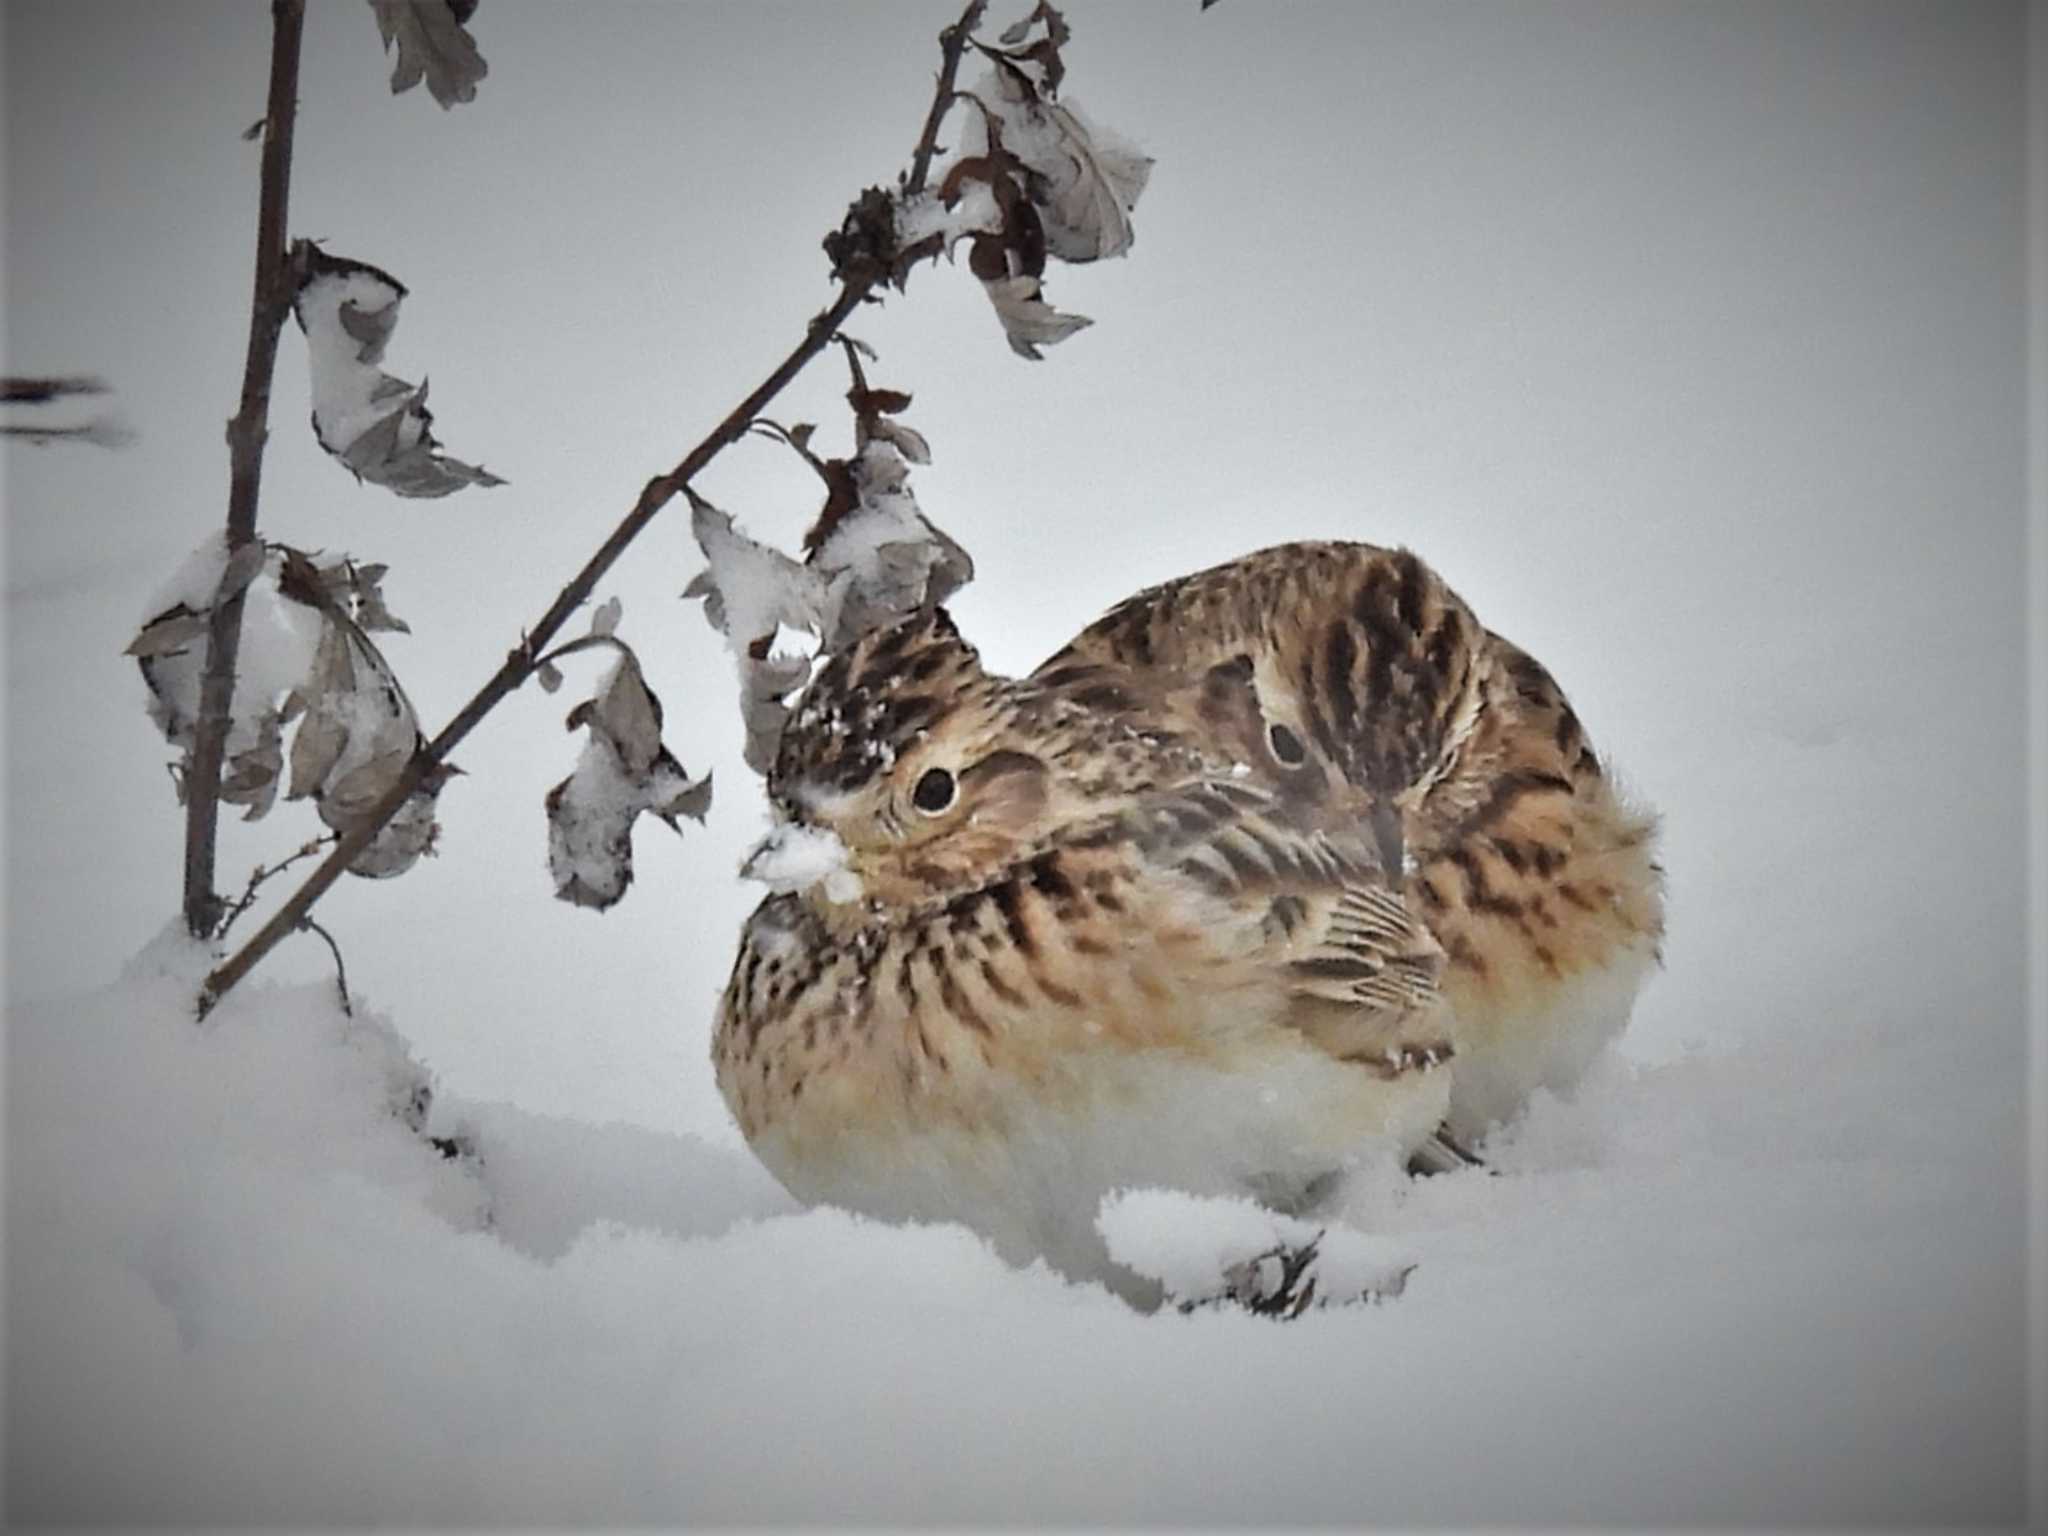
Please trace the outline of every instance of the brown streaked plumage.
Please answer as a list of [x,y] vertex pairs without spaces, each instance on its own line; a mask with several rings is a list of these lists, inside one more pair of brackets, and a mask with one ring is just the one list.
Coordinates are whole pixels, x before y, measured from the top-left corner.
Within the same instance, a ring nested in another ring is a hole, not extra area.
[[1352,544],[1292,544],[1271,549],[1140,592],[1091,625],[1032,675],[1059,695],[1119,700],[1122,717],[1247,765],[1249,781],[1275,793],[1297,825],[1372,839],[1390,876],[1447,954],[1441,982],[1458,1050],[1449,1127],[1468,1140],[1513,1115],[1538,1086],[1567,1091],[1621,1025],[1658,952],[1663,926],[1662,872],[1654,861],[1655,819],[1619,795],[1562,690],[1536,660],[1482,626],[1461,599],[1413,553]]
[[720,1085],[752,1147],[794,1194],[895,1218],[958,1219],[983,1230],[1014,1260],[1042,1254],[1073,1274],[1105,1272],[1095,1207],[1112,1188],[1151,1184],[1296,1202],[1360,1156],[1401,1154],[1426,1138],[1446,1110],[1451,1042],[1437,985],[1444,953],[1382,867],[1382,846],[1336,818],[1306,823],[1277,790],[1186,733],[1046,684],[991,677],[941,612],[871,635],[823,668],[789,722],[769,784],[787,839],[833,832],[858,889],[831,878],[769,896],[750,919],[721,1005],[714,1054]]

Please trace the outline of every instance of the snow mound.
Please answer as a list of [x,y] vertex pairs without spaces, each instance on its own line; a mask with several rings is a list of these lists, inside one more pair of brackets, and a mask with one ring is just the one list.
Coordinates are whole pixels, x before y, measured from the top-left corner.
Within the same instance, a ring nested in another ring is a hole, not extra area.
[[[104,992],[10,1009],[6,1227],[10,1521],[307,1525],[798,1523],[1942,1523],[2017,1518],[2023,1498],[2025,1308],[2018,1091],[2009,1074],[1902,1018],[1821,1021],[1732,1053],[1598,1075],[1571,1102],[1546,1098],[1487,1146],[1492,1171],[1352,1182],[1317,1229],[1242,1202],[1128,1190],[1101,1213],[1113,1251],[1187,1300],[1267,1295],[1313,1238],[1317,1300],[1385,1296],[1381,1305],[1311,1307],[1283,1325],[1228,1304],[1143,1314],[1097,1287],[1006,1264],[959,1226],[891,1226],[828,1209],[799,1211],[747,1154],[631,1127],[577,1123],[442,1095],[387,1020],[341,1014],[332,987],[244,985],[197,1025],[189,1001],[210,956],[172,932]],[[511,1032],[574,1022],[501,1019]]]
[[1284,1295],[1318,1307],[1399,1295],[1412,1268],[1396,1245],[1367,1234],[1278,1214],[1248,1199],[1198,1196],[1176,1191],[1149,1189],[1118,1192],[1104,1200],[1096,1221],[1113,1259],[1161,1285],[1170,1301],[1184,1308],[1227,1301],[1259,1309]]

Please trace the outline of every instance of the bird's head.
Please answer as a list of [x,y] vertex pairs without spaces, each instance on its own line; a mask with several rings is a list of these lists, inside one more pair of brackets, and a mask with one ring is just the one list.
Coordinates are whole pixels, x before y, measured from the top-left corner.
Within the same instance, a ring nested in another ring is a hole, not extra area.
[[826,662],[800,699],[782,735],[768,787],[778,825],[741,871],[786,889],[815,889],[832,908],[864,903],[912,907],[979,883],[1043,837],[1052,814],[1052,771],[1019,717],[1028,713],[1029,689],[988,672],[943,610],[923,610],[864,637]]

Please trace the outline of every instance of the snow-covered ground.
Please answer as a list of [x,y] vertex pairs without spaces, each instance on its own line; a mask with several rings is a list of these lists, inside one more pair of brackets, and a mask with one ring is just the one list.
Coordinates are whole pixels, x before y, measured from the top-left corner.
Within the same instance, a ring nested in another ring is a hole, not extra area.
[[[2018,1175],[2021,1079],[1955,1040],[2014,1000],[1965,981],[1935,1028],[1918,1008],[1843,1010],[1733,1052],[1609,1072],[1570,1105],[1544,1102],[1492,1148],[1496,1169],[1360,1191],[1349,1214],[1412,1273],[1399,1299],[1276,1323],[1237,1313],[1138,1316],[1101,1289],[1007,1268],[963,1229],[884,1227],[829,1210],[799,1212],[745,1154],[688,1137],[441,1100],[427,1129],[471,1138],[476,1164],[444,1161],[396,1116],[411,1082],[389,1023],[343,1020],[327,987],[250,987],[199,1032],[181,1014],[194,972],[172,952],[108,990],[17,1014],[10,1039],[10,1509],[28,1519],[451,1523],[774,1522],[1949,1523],[2017,1517],[2022,1501],[2025,1219]],[[1153,1242],[1197,1251],[1230,1233],[1190,1205]]]
[[[797,1209],[740,1146],[709,1079],[708,1020],[751,889],[731,873],[763,826],[723,643],[675,596],[700,564],[682,516],[659,523],[610,580],[689,772],[717,775],[706,827],[639,832],[631,895],[603,918],[550,901],[541,797],[576,759],[563,695],[514,698],[458,755],[440,856],[393,883],[349,882],[322,903],[359,1001],[340,1015],[325,946],[299,940],[196,1029],[184,1013],[201,957],[159,932],[177,902],[178,824],[126,643],[167,574],[219,523],[243,336],[266,29],[260,4],[100,9],[70,3],[8,7],[8,373],[100,371],[141,436],[125,451],[7,448],[6,1513],[10,1521],[1554,1523],[2016,1523],[2039,1453],[2027,1436],[2028,1240],[2027,826],[2027,670],[2020,14],[2010,6],[1865,3],[1070,7],[1072,89],[1157,160],[1128,261],[1050,277],[1051,299],[1098,322],[1027,366],[965,271],[927,271],[860,326],[933,449],[918,501],[978,562],[953,611],[995,666],[1020,671],[1132,588],[1285,537],[1407,542],[1562,680],[1597,741],[1664,814],[1673,903],[1667,957],[1618,1052],[1571,1102],[1544,1101],[1487,1147],[1493,1170],[1353,1190],[1344,1239],[1408,1278],[1399,1297],[1278,1324],[1224,1310],[1140,1316],[1102,1290],[1003,1266],[973,1236]],[[450,715],[635,495],[778,357],[825,294],[816,238],[914,136],[948,4],[714,8],[482,7],[476,29],[493,71],[467,107],[389,99],[367,7],[311,7],[293,229],[395,273],[411,290],[386,366],[433,382],[438,432],[510,483],[421,505],[351,481],[313,440],[304,349],[285,335],[264,486],[268,534],[391,565],[392,659],[430,730]],[[790,546],[818,503],[808,469],[765,443],[721,459],[704,489],[756,535]],[[1123,1225],[1163,1265],[1233,1241],[1244,1213],[1156,1202]],[[301,805],[227,832],[224,882],[318,830]],[[782,412],[845,451],[844,373],[821,363]],[[475,1148],[447,1161],[403,1118],[424,1075],[436,1088],[423,1132]]]

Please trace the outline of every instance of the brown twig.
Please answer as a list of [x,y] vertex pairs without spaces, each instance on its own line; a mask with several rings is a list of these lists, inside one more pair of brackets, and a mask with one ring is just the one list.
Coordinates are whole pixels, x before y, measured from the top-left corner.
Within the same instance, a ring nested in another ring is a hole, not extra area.
[[353,1009],[350,991],[347,983],[345,966],[339,946],[329,931],[310,917],[301,917],[297,925],[299,930],[311,932],[325,941],[332,955],[336,969],[336,981],[340,1005],[344,1015],[353,1018]]
[[339,834],[330,834],[309,841],[293,853],[269,866],[257,866],[252,872],[242,895],[226,913],[219,925],[214,937],[224,940],[234,923],[254,904],[258,891],[263,884],[297,863],[316,854],[324,847],[336,841]]
[[[254,538],[271,385],[279,336],[295,289],[284,252],[305,0],[272,0],[273,39],[263,152],[254,283],[246,361],[238,413],[227,425],[231,478],[225,536],[230,556]],[[246,588],[212,604],[208,649],[191,760],[186,777],[186,827],[182,906],[188,931],[201,939],[213,935],[227,906],[214,889],[220,776],[230,721],[235,668]]]
[[[196,1005],[201,1018],[284,937],[299,927],[309,909],[341,876],[429,774],[496,705],[535,673],[547,644],[646,525],[724,449],[744,436],[764,409],[829,342],[875,287],[892,276],[891,262],[862,261],[845,267],[835,302],[811,320],[801,341],[734,409],[671,470],[648,481],[631,511],[509,654],[493,676],[428,745],[415,754],[397,780],[255,935],[207,977]],[[978,25],[987,0],[970,0],[956,22],[941,33],[942,67],[904,191],[911,195],[923,189],[968,34]]]
[[937,151],[937,135],[943,119],[953,100],[953,87],[962,55],[986,8],[987,0],[971,0],[957,20],[940,34],[942,62],[936,90],[914,155],[910,175],[903,187],[907,195],[915,195],[925,188],[932,159]]

